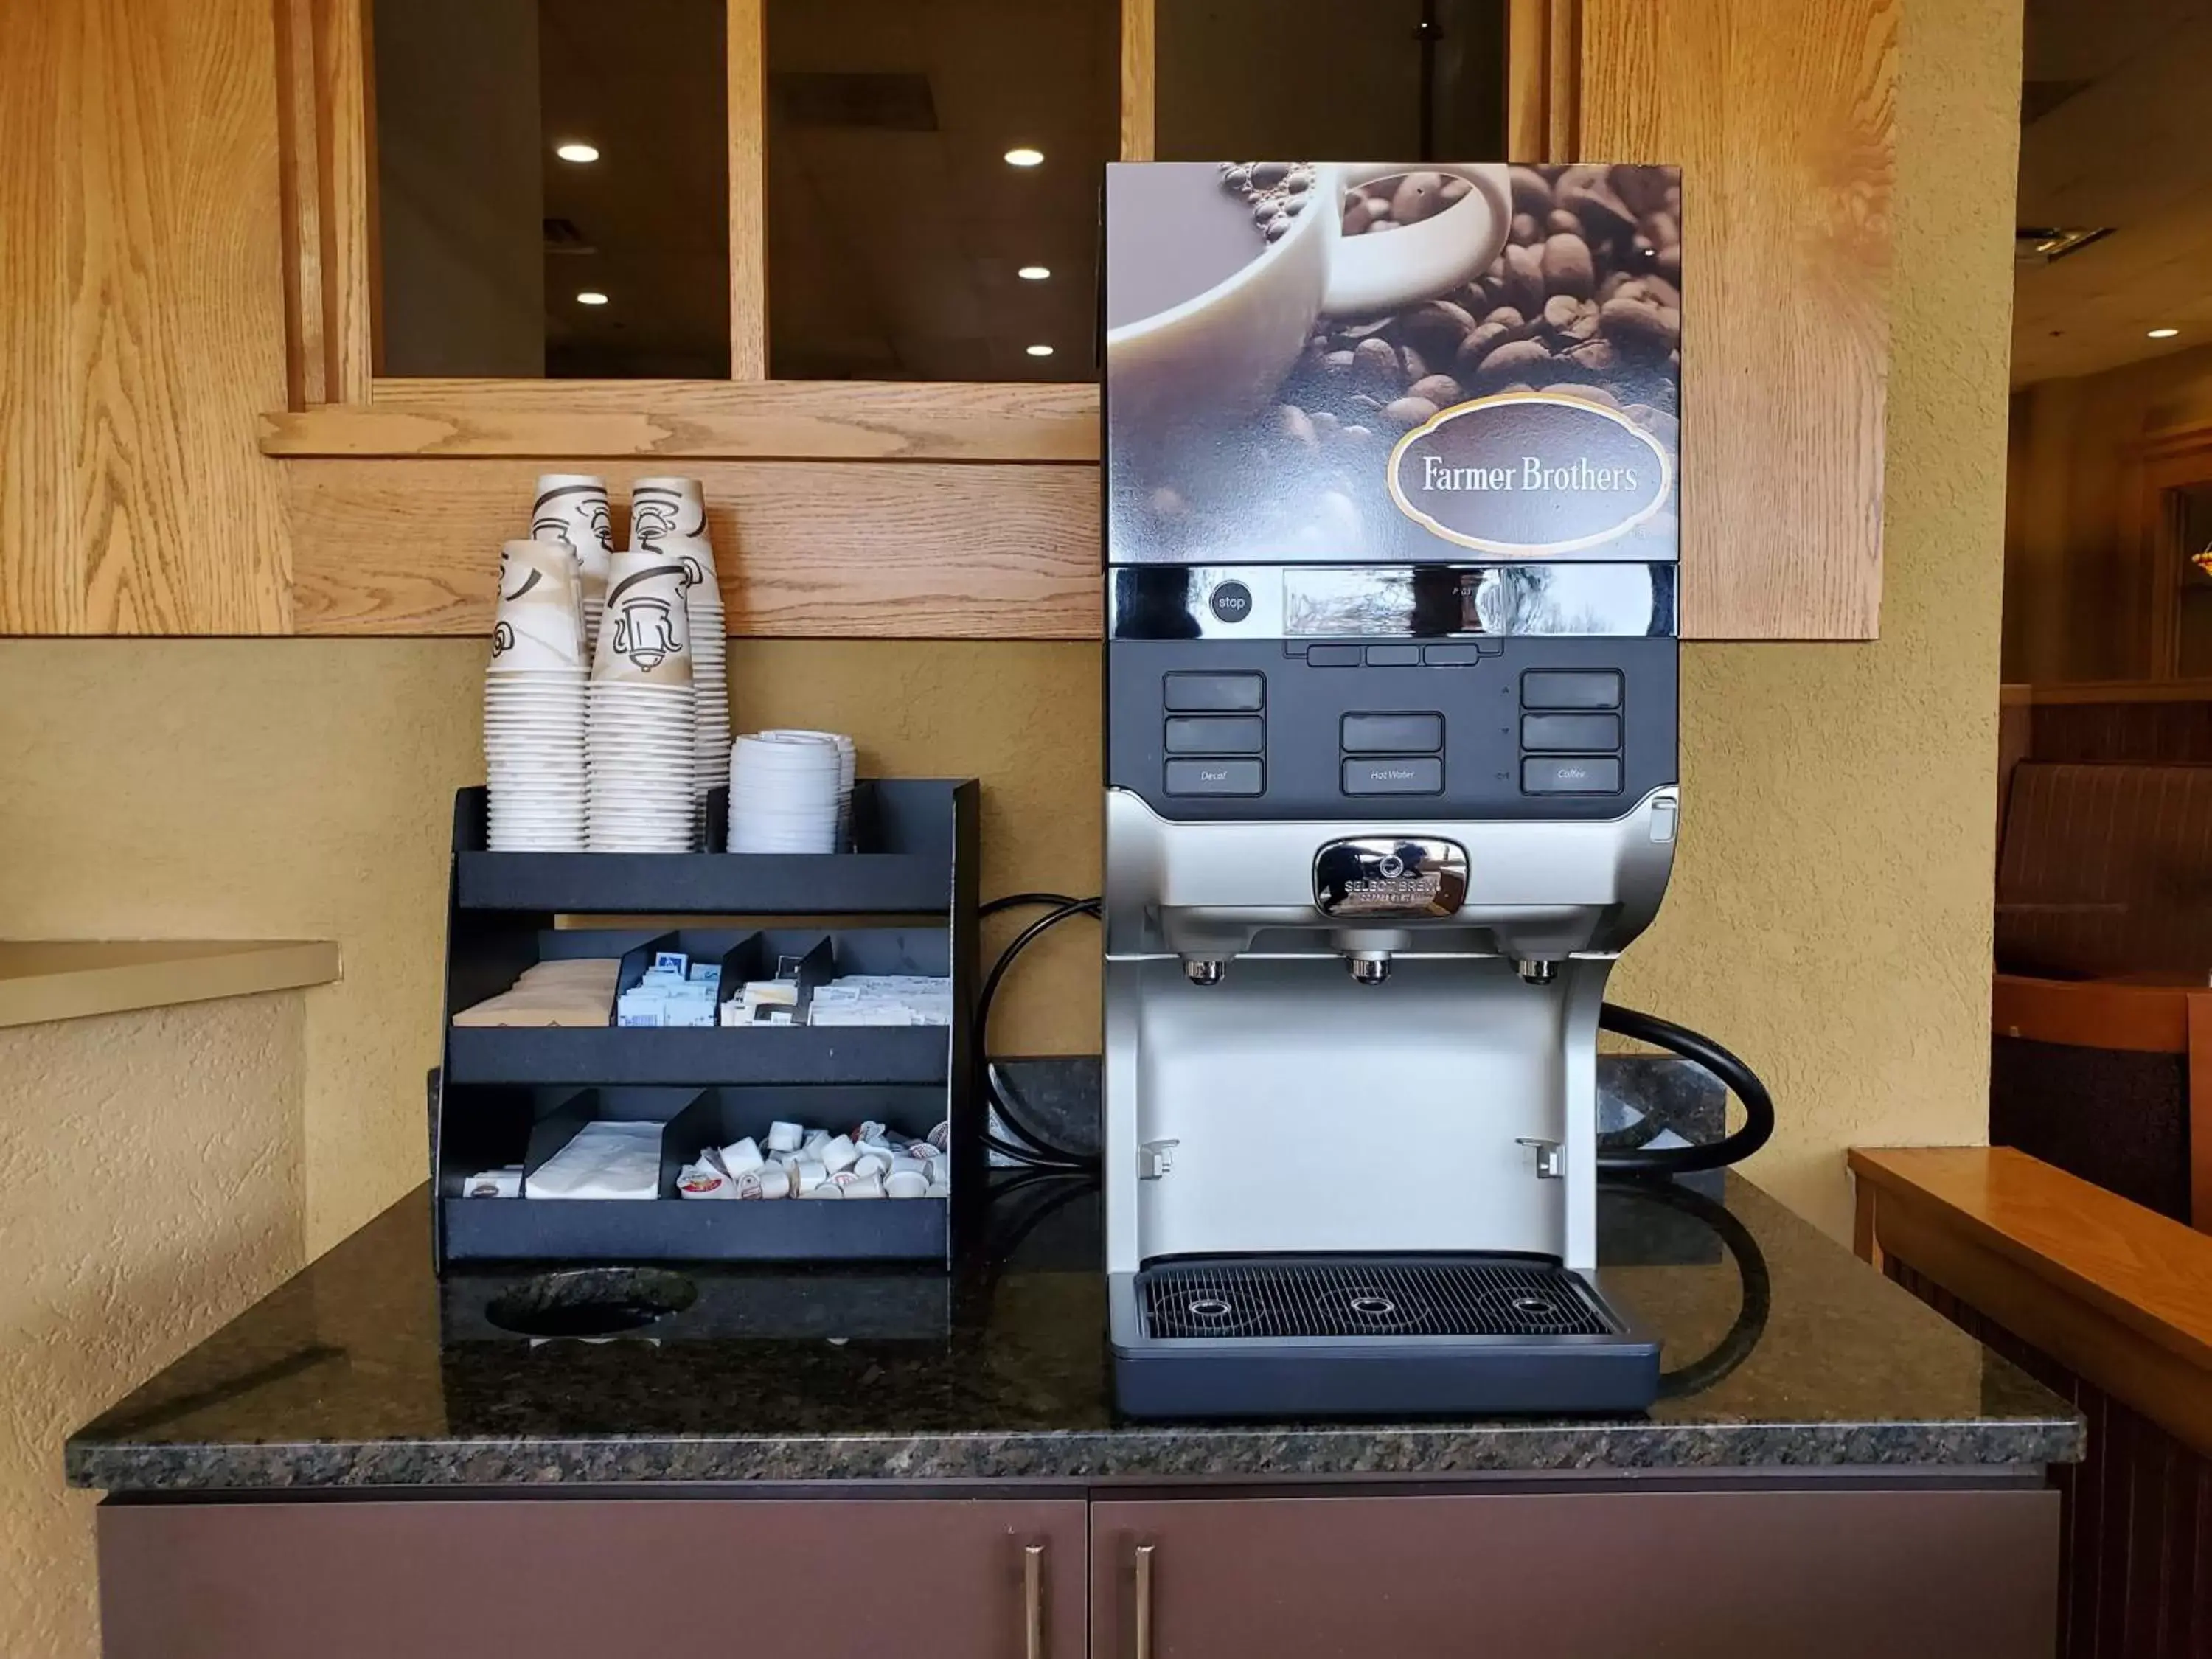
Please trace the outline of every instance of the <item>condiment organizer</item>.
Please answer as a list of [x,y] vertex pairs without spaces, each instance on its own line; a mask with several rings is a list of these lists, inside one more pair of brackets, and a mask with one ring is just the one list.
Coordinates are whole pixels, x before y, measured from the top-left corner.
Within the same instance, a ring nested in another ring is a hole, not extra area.
[[[854,787],[852,851],[830,854],[496,854],[485,849],[486,791],[470,787],[457,794],[447,933],[445,1051],[433,1118],[435,1260],[441,1271],[463,1261],[951,1261],[957,1224],[986,1173],[971,1081],[976,925],[977,785],[972,781],[860,780]],[[507,988],[527,966],[552,957],[621,957],[621,988],[635,985],[659,950],[721,964],[725,996],[795,961],[803,1000],[814,983],[848,973],[948,975],[953,1014],[949,1026],[455,1027],[451,1016]],[[775,1118],[842,1128],[872,1118],[913,1136],[950,1123],[953,1200],[685,1201],[674,1196],[676,1171],[706,1147],[763,1133]],[[509,1164],[533,1169],[594,1117],[663,1122],[661,1199],[651,1200],[464,1197],[469,1176]],[[720,848],[727,793],[709,798],[708,847]],[[863,917],[901,925],[842,927],[841,919]],[[746,925],[799,916],[805,927]]]

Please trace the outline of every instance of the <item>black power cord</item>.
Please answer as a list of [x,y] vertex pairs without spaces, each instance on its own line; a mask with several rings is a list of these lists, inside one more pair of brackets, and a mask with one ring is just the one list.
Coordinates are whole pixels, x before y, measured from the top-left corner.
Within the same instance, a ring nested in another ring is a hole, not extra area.
[[1024,1165],[1038,1170],[1071,1173],[1091,1173],[1099,1166],[1097,1156],[1061,1146],[1027,1121],[1027,1109],[990,1055],[988,1039],[990,1009],[1000,984],[1022,951],[1053,927],[1076,915],[1099,915],[1099,897],[1079,899],[1057,893],[1028,892],[1000,896],[981,906],[978,915],[986,917],[1015,908],[1045,907],[1047,913],[1027,924],[1002,951],[984,981],[977,998],[973,1044],[981,1063],[986,1102],[1014,1139],[1011,1142],[986,1133],[986,1147]]
[[1769,1140],[1776,1125],[1771,1097],[1757,1074],[1735,1055],[1705,1035],[1650,1014],[1606,1002],[1598,1021],[1601,1028],[1662,1048],[1703,1066],[1737,1095],[1746,1109],[1743,1127],[1717,1142],[1680,1147],[1636,1146],[1600,1153],[1596,1164],[1601,1175],[1664,1176],[1726,1167],[1750,1157]]

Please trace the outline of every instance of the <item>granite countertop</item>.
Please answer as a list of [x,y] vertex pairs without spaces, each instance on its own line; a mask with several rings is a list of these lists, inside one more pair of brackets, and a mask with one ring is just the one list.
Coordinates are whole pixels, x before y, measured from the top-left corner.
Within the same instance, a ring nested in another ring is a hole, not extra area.
[[[1110,1402],[1096,1189],[1076,1177],[1006,1177],[981,1218],[988,1242],[960,1273],[788,1268],[683,1270],[696,1299],[625,1340],[531,1340],[494,1322],[533,1307],[524,1274],[432,1275],[425,1192],[404,1199],[70,1439],[66,1464],[73,1484],[118,1492],[686,1481],[1241,1479],[1772,1466],[2034,1466],[2081,1456],[2083,1429],[2070,1407],[1740,1177],[1711,1182],[1725,1218],[1609,1193],[1601,1208],[1607,1289],[1629,1316],[1662,1338],[1667,1394],[1648,1415],[1556,1420],[1187,1426],[1118,1422]],[[1756,1253],[1751,1302],[1721,1232]]]

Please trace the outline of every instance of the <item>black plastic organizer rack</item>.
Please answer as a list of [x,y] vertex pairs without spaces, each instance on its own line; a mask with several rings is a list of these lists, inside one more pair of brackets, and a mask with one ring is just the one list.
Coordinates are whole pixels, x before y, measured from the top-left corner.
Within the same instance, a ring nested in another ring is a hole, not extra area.
[[[950,1263],[958,1225],[985,1174],[970,1054],[976,952],[977,786],[973,780],[860,780],[854,787],[852,851],[814,856],[722,853],[727,792],[710,797],[707,853],[680,854],[493,853],[485,848],[486,790],[458,792],[447,925],[445,1050],[432,1121],[436,1267],[477,1261],[896,1261]],[[795,957],[804,987],[854,972],[950,975],[953,1023],[945,1027],[544,1028],[454,1026],[452,1015],[508,988],[527,966],[556,957],[619,957],[621,989],[636,983],[659,950],[720,963],[726,998]],[[843,1128],[872,1119],[913,1136],[951,1122],[953,1200],[686,1201],[674,1195],[678,1172],[708,1146],[763,1134],[776,1118]],[[663,1122],[661,1198],[626,1201],[468,1198],[463,1187],[476,1172],[519,1162],[532,1171],[592,1119]]]

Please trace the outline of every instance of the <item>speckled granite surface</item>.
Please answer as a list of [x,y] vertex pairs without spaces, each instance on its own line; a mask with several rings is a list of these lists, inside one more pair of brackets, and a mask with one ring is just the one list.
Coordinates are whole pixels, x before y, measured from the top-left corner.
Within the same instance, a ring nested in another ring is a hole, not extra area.
[[991,1246],[957,1276],[840,1270],[690,1272],[691,1304],[622,1340],[534,1342],[500,1329],[487,1309],[520,1281],[514,1274],[432,1278],[424,1194],[404,1200],[70,1440],[66,1464],[74,1484],[115,1491],[687,1481],[1251,1479],[1783,1466],[2035,1465],[2080,1456],[2082,1431],[2070,1408],[1741,1179],[1728,1177],[1724,1205],[1761,1260],[1769,1294],[1746,1314],[1739,1271],[1711,1222],[1634,1197],[1608,1196],[1601,1219],[1607,1290],[1629,1316],[1663,1337],[1668,1394],[1647,1417],[1375,1425],[1158,1425],[1117,1422],[1109,1388],[1095,1191],[1069,1177],[1033,1182],[994,1199],[987,1216]]

